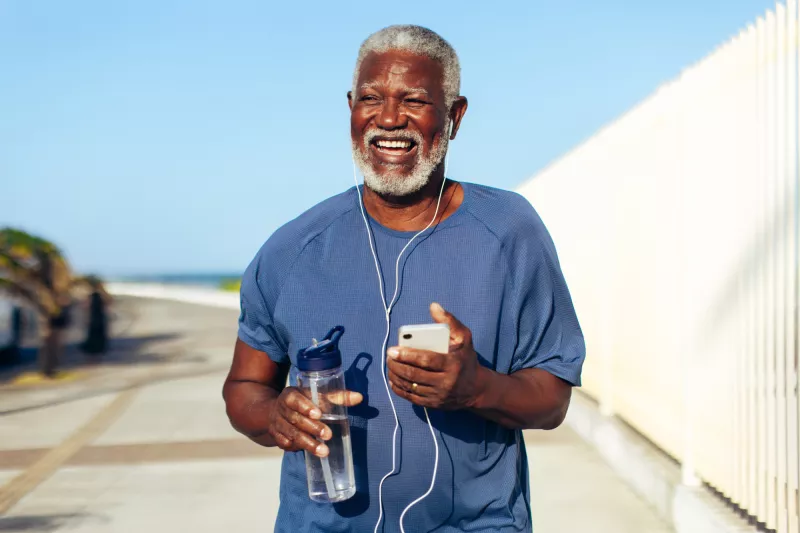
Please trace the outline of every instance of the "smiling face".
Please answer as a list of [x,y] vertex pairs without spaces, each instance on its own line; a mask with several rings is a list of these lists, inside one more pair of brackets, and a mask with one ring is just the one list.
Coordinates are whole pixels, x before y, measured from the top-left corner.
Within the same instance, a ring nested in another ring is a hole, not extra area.
[[447,153],[449,120],[443,88],[443,71],[440,63],[427,57],[406,52],[391,50],[368,55],[361,64],[355,93],[349,96],[351,112],[351,136],[354,158],[365,179],[366,186],[379,194],[395,196],[405,196],[416,192],[426,185]]

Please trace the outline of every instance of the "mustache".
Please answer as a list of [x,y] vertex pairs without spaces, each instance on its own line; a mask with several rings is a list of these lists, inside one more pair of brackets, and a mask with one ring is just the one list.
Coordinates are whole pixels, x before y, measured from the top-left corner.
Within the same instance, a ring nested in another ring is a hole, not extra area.
[[377,138],[389,140],[402,140],[411,141],[420,147],[424,141],[421,134],[415,131],[384,131],[373,129],[364,134],[363,139],[364,147],[368,148],[371,143]]

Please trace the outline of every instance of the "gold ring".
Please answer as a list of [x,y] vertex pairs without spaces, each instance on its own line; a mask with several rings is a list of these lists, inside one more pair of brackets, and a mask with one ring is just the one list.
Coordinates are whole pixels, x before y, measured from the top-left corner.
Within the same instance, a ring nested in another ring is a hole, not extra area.
[[411,388],[412,392],[416,392],[418,387],[418,384],[416,383],[412,383]]

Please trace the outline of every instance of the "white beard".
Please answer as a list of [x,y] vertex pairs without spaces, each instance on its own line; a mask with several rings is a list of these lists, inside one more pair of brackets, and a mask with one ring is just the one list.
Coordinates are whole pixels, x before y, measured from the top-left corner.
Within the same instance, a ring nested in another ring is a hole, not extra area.
[[[367,152],[371,141],[375,136],[392,137],[389,133],[372,130],[364,136],[364,146],[358,146],[353,140],[352,145],[353,159],[364,177],[364,184],[375,192],[382,195],[401,197],[415,193],[422,189],[429,181],[434,170],[443,160],[448,149],[449,139],[445,132],[449,131],[450,120],[448,119],[438,142],[433,147],[426,157],[417,156],[417,161],[409,174],[401,177],[390,177],[374,171],[372,165],[369,161]],[[404,132],[396,138],[413,139],[421,152],[422,138],[418,132]],[[400,165],[381,165],[388,170],[392,170]]]

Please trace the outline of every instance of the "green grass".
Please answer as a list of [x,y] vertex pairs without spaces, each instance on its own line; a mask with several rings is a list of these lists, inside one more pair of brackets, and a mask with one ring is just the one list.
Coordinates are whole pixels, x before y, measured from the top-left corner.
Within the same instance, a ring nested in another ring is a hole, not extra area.
[[241,279],[225,279],[220,282],[219,288],[225,291],[234,292],[239,292],[241,285]]

